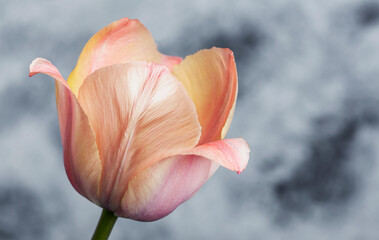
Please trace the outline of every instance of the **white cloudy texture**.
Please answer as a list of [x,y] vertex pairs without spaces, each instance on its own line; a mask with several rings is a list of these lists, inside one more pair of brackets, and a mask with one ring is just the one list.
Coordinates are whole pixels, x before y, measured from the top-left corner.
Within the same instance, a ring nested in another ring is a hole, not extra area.
[[64,170],[55,101],[54,82],[45,75],[28,78],[28,66],[35,57],[43,57],[52,61],[66,78],[74,67],[82,47],[93,34],[111,22],[123,17],[138,18],[152,33],[162,52],[183,57],[198,50],[214,46],[231,48],[235,53],[239,75],[239,96],[234,119],[228,137],[245,137],[252,148],[250,164],[241,175],[222,169],[191,199],[166,218],[152,223],[143,223],[119,218],[110,239],[170,239],[174,240],[211,239],[271,240],[292,239],[347,239],[377,239],[377,228],[379,221],[379,93],[379,1],[369,0],[311,0],[181,1],[162,1],[144,0],[138,1],[0,0],[0,209],[0,239],[89,239],[102,210],[77,194],[68,181]]

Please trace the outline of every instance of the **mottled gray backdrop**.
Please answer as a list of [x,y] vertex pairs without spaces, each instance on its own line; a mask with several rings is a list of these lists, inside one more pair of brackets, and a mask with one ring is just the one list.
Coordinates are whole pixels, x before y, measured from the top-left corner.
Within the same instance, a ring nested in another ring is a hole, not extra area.
[[315,239],[378,240],[379,211],[379,1],[369,0],[283,0],[219,1],[203,0],[181,1],[145,0],[141,1],[45,0],[36,1],[20,0],[0,0],[0,239],[89,239],[95,227],[101,210],[75,192],[65,175],[55,102],[54,82],[44,75],[28,78],[28,66],[35,57],[43,57],[52,61],[66,78],[74,67],[82,47],[93,34],[111,22],[123,17],[138,18],[152,33],[162,52],[183,57],[198,50],[214,46],[231,48],[235,53],[238,68],[240,88],[235,117],[228,137],[246,137],[252,149],[249,166],[241,175],[222,169],[191,199],[166,218],[152,223],[142,223],[119,218],[110,239],[226,240],[233,239],[250,240]]

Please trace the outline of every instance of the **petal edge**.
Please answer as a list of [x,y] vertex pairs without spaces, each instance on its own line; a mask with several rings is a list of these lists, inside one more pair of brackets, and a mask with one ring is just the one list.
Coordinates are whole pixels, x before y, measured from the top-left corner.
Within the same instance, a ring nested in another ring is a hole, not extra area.
[[194,155],[203,157],[213,161],[230,170],[240,173],[245,169],[248,163],[250,150],[249,146],[246,141],[242,138],[237,138],[233,139],[225,139],[217,141],[207,143],[196,147],[182,154],[185,155]]
[[76,191],[94,203],[99,204],[98,197],[98,189],[100,178],[101,168],[99,156],[95,140],[95,136],[87,117],[83,111],[76,98],[63,78],[56,67],[48,60],[41,58],[37,58],[30,64],[30,76],[40,73],[48,75],[55,78],[56,88],[56,99],[61,137],[63,148],[65,169],[68,177],[72,185]]

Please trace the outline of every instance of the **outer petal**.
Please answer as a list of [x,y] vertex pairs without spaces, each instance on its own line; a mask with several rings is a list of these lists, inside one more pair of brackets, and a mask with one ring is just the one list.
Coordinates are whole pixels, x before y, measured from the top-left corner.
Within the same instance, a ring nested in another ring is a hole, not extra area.
[[137,20],[131,20],[127,18],[124,18],[112,23],[95,34],[86,44],[78,60],[76,67],[70,75],[68,79],[68,83],[71,89],[77,97],[79,89],[86,77],[98,69],[109,65],[126,63],[134,61],[143,61],[159,63],[163,64],[168,63],[168,67],[171,69],[173,65],[180,59],[176,57],[171,57],[160,54],[150,32]]
[[213,48],[209,50],[202,50],[195,54],[187,57],[178,65],[174,66],[172,73],[182,82],[188,93],[195,104],[202,130],[202,135],[199,144],[222,139],[226,133],[227,129],[233,115],[233,108],[237,95],[237,73],[233,53],[228,49]]
[[101,184],[101,205],[113,211],[118,209],[127,187],[127,183],[137,174],[158,161],[190,149],[196,145],[200,136],[200,126],[198,122],[195,107],[182,86],[171,74],[166,67],[151,63],[136,62],[122,65],[114,65],[100,69],[88,77],[81,87],[79,94],[79,102],[87,114],[96,134],[96,139],[102,161],[103,170]]
[[46,74],[56,79],[56,97],[58,114],[60,126],[61,137],[64,150],[64,162],[66,171],[69,179],[74,188],[82,195],[93,202],[98,204],[98,193],[101,169],[101,164],[95,140],[95,135],[86,116],[74,95],[69,88],[67,84],[55,66],[45,59],[37,58],[30,64],[30,76],[40,73]]
[[187,156],[175,156],[159,162],[139,174],[130,181],[120,207],[115,213],[116,215],[141,221],[154,221],[166,216],[176,209],[179,205],[193,196],[200,188],[213,174],[218,168],[218,164],[205,158],[192,155]]
[[151,221],[159,219],[171,213],[175,208],[188,199],[213,175],[219,164],[231,170],[239,172],[243,171],[246,167],[248,160],[250,151],[249,147],[244,139],[227,139],[205,144],[197,147],[188,151],[184,155],[172,157],[164,161],[159,162],[138,175],[129,182],[128,189],[123,198],[121,207],[115,212],[118,216],[130,218],[143,221]]

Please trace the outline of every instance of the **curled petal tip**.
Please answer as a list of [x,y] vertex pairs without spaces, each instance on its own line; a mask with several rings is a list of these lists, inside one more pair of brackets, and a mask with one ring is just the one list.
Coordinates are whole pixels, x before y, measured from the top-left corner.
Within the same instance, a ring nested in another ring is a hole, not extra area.
[[29,67],[29,77],[31,77],[38,73],[38,71],[37,70],[41,62],[45,61],[46,62],[47,62],[51,63],[48,60],[40,58],[35,58],[31,63]]
[[67,85],[65,81],[58,70],[50,61],[43,58],[35,58],[30,65],[29,70],[29,77],[31,77],[35,75],[35,74],[42,73],[50,76],[64,84],[66,87]]

